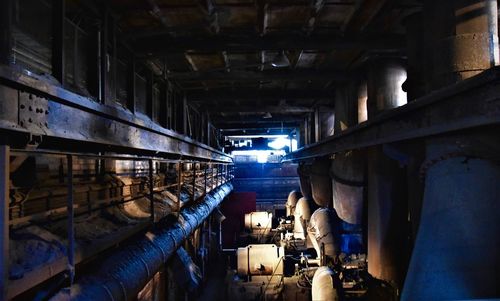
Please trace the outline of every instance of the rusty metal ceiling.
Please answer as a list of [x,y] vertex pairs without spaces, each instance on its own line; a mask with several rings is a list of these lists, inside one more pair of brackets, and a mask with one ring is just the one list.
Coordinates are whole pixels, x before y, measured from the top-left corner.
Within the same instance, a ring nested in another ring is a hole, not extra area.
[[[270,112],[281,106],[282,111],[263,121],[266,125],[275,122],[279,124],[301,118],[317,105],[331,105],[331,95],[335,85],[348,79],[354,74],[356,62],[371,52],[400,53],[405,45],[403,21],[404,17],[420,9],[421,2],[412,0],[198,0],[110,0],[110,8],[116,15],[121,32],[140,59],[158,62],[166,76],[187,92],[189,101],[199,109],[208,111],[216,125],[226,128],[234,121],[234,127],[255,127],[263,112]],[[284,53],[290,62],[288,67],[276,68],[271,65],[278,53]],[[232,119],[226,118],[237,115]]]

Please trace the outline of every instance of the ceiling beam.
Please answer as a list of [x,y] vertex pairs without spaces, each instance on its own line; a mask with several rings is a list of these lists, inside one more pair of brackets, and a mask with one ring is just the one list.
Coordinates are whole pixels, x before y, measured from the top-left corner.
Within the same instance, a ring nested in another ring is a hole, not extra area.
[[256,124],[279,124],[283,123],[292,122],[298,123],[303,121],[304,117],[300,115],[275,115],[271,118],[266,119],[261,116],[263,115],[257,115],[235,116],[217,116],[211,115],[211,122],[215,125],[232,124],[234,129],[234,125],[239,125],[251,123]]
[[242,129],[238,129],[222,130],[221,133],[224,136],[237,136],[260,135],[289,135],[295,132],[297,127],[287,127],[283,128],[258,128]]
[[382,9],[390,0],[357,0],[354,11],[347,20],[343,27],[346,32],[352,33],[356,33],[363,32],[364,30],[374,19],[382,10]]
[[219,51],[238,52],[244,51],[247,52],[266,50],[280,51],[283,50],[309,50],[328,51],[341,49],[382,50],[397,50],[405,48],[405,40],[403,35],[386,34],[368,35],[368,34],[352,36],[324,35],[282,34],[267,34],[263,36],[257,36],[239,35],[241,36],[219,34],[215,36],[194,36],[174,37],[170,35],[158,35],[140,39],[136,39],[132,44],[138,56],[148,57],[155,57],[168,55],[170,53],[176,53],[188,51],[215,52]]
[[254,71],[233,70],[229,72],[214,71],[194,72],[176,72],[170,73],[166,76],[171,80],[180,81],[195,81],[214,80],[237,81],[252,81],[283,80],[320,80],[349,81],[353,76],[348,71],[332,70],[300,69],[293,70],[279,69],[274,70]]
[[265,100],[288,99],[331,99],[334,95],[334,91],[330,90],[304,89],[306,90],[293,89],[289,90],[275,89],[264,89],[258,90],[250,88],[235,89],[229,88],[221,88],[217,89],[212,89],[207,91],[201,90],[192,90],[186,94],[188,100],[193,102],[200,101],[226,100],[241,99],[247,99],[251,100],[256,99]]
[[250,123],[240,124],[219,124],[218,129],[226,131],[237,130],[252,130],[264,128],[269,129],[282,129],[280,128],[287,129],[295,128],[299,126],[300,126],[300,122],[294,122],[272,123],[265,123],[267,122],[254,123],[248,122]]
[[210,113],[267,113],[265,112],[273,113],[279,113],[284,114],[291,113],[289,114],[299,113],[303,113],[314,112],[314,109],[309,107],[295,106],[290,106],[284,105],[286,106],[207,106],[203,109]]

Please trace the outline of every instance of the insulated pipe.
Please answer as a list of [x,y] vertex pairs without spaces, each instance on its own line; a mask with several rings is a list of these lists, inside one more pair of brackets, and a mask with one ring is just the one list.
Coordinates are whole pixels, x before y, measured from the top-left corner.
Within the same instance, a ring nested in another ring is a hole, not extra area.
[[365,169],[364,164],[364,159],[359,151],[352,151],[345,153],[340,153],[336,154],[331,166],[330,173],[332,180],[332,187],[333,207],[336,211],[339,217],[346,222],[352,224],[362,224],[365,177],[364,173]]
[[305,234],[307,233],[307,226],[311,217],[310,200],[302,196],[297,203],[296,208],[294,214],[294,237],[298,239],[304,239],[306,238]]
[[334,272],[328,267],[324,266],[318,268],[315,272],[312,282],[312,301],[339,301],[339,296],[334,286],[335,285],[334,276]]
[[310,178],[312,194],[313,199],[318,206],[322,207],[327,207],[331,206],[332,192],[331,180],[330,178],[329,171],[331,160],[327,158],[322,158],[320,159],[316,159],[312,165],[310,174]]
[[102,301],[134,300],[139,292],[192,232],[201,224],[232,190],[232,184],[224,184],[212,192],[206,195],[203,201],[181,210],[179,220],[173,224],[162,227],[158,227],[125,246],[106,259],[96,273],[82,276],[78,282],[71,287],[70,297],[66,290],[62,290],[50,300],[89,300]]
[[[331,259],[335,259],[340,253],[340,232],[341,222],[335,210],[324,208],[318,208],[312,215],[308,227],[308,235],[320,259],[326,258]],[[323,261],[322,265],[326,263]]]
[[286,217],[291,216],[293,216],[295,211],[296,205],[298,201],[302,196],[301,193],[295,190],[294,190],[289,193],[286,204]]

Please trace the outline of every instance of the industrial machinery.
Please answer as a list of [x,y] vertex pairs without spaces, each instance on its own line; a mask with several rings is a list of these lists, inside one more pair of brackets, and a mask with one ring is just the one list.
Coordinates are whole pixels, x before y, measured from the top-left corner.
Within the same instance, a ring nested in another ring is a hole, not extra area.
[[311,212],[314,207],[314,203],[296,191],[291,191],[286,202],[286,216],[278,218],[279,222],[277,228],[271,229],[266,226],[272,224],[272,214],[267,212],[253,212],[245,215],[245,230],[257,234],[264,231],[273,238],[271,243],[251,244],[237,248],[234,252],[236,266],[230,269],[226,279],[227,287],[227,296],[232,300],[342,300],[338,298],[357,300],[365,295],[368,276],[366,272],[366,258],[365,254],[350,252],[342,252],[342,246],[346,236],[343,236],[343,222],[339,217],[334,209],[321,207]]

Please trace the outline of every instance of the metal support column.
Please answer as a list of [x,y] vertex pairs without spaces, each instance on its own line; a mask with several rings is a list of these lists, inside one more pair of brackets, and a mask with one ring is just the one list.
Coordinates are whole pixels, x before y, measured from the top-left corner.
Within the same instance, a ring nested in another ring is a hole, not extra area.
[[0,213],[1,223],[0,221],[2,248],[0,255],[0,270],[2,274],[0,278],[0,300],[7,300],[8,282],[9,247],[9,166],[10,148],[6,145],[0,145],[0,168],[2,175],[0,178],[0,194],[1,200]]
[[207,174],[208,164],[205,164],[204,173],[204,191],[203,195],[205,195],[207,192]]
[[151,159],[148,160],[149,174],[149,190],[150,206],[151,222],[154,223],[155,219],[154,200],[154,186],[153,175],[154,177],[153,169],[154,171],[153,160]]
[[193,177],[192,182],[193,188],[192,197],[192,201],[196,200],[195,199],[195,193],[196,177],[196,163],[197,162],[193,161],[192,171]]
[[74,215],[73,176],[73,155],[67,155],[67,214],[68,218],[67,223],[68,245],[67,255],[68,259],[68,272],[69,276],[70,286],[73,284],[75,275],[75,250]]
[[177,212],[181,211],[180,210],[181,195],[182,183],[183,179],[182,174],[183,163],[182,162],[178,162],[180,163],[177,163],[178,176],[177,191]]

